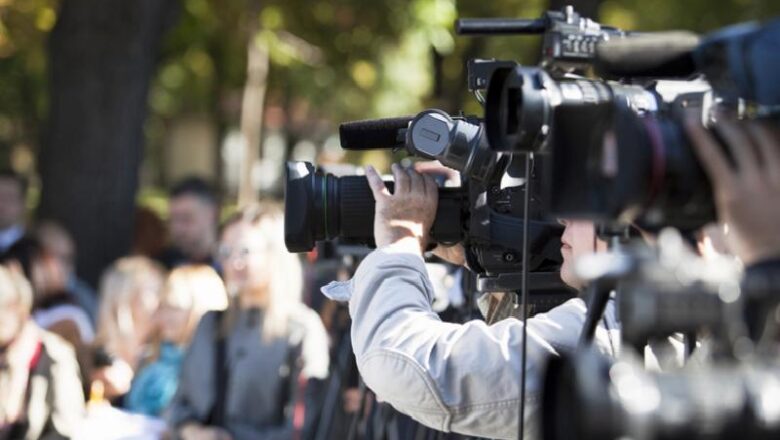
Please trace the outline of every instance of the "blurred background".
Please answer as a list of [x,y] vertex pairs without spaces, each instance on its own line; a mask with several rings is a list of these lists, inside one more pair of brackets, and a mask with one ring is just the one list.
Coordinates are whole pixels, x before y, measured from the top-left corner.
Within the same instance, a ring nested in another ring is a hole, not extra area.
[[165,218],[167,187],[184,176],[199,175],[215,183],[228,207],[264,194],[281,197],[282,164],[287,160],[370,163],[385,171],[392,159],[385,151],[344,155],[338,143],[338,124],[343,121],[411,114],[432,106],[454,113],[482,114],[480,107],[466,90],[465,61],[473,57],[513,59],[529,65],[537,62],[538,37],[456,37],[452,23],[458,17],[537,17],[546,9],[572,3],[579,12],[602,23],[630,30],[686,29],[703,32],[733,23],[780,14],[780,2],[769,0],[590,0],[572,2],[529,0],[0,0],[0,166],[26,175],[31,183],[27,203],[30,219],[45,218],[60,222],[74,237],[79,251],[77,268],[81,276],[93,286],[105,266],[130,249],[137,205],[145,206]]

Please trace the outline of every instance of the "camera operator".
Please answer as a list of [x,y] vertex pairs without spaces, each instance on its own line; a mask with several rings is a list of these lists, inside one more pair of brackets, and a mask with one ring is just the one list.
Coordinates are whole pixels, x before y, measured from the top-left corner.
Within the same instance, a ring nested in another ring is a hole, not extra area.
[[[490,326],[480,321],[459,324],[443,323],[431,309],[433,290],[427,275],[422,254],[427,244],[427,236],[437,208],[437,187],[432,177],[392,165],[396,191],[391,195],[376,172],[370,167],[366,173],[376,199],[375,238],[379,249],[367,257],[350,283],[330,287],[327,293],[337,299],[347,299],[351,293],[350,310],[353,320],[352,337],[359,368],[367,385],[383,400],[434,429],[487,437],[512,438],[516,436],[520,401],[522,320],[507,319]],[[576,348],[586,311],[583,300],[574,299],[550,311],[528,320],[527,403],[526,417],[530,420],[539,396],[541,374],[547,357]],[[576,288],[581,287],[570,267],[573,257],[593,251],[595,242],[600,251],[606,244],[594,240],[594,226],[587,222],[567,222],[564,237],[564,280]],[[614,304],[609,304],[606,322],[597,330],[596,345],[605,352],[613,356],[617,340],[617,324],[614,319]],[[450,250],[449,260],[457,253]]]
[[[375,236],[378,250],[367,257],[350,283],[330,286],[328,294],[341,299],[350,298],[350,311],[353,318],[352,338],[359,368],[366,383],[379,397],[423,423],[439,430],[499,438],[514,438],[517,434],[521,383],[523,379],[521,351],[523,321],[509,319],[489,326],[479,320],[460,325],[441,322],[431,309],[432,289],[426,274],[422,256],[437,206],[437,186],[431,177],[394,165],[395,192],[390,194],[376,171],[369,167],[366,173],[376,201]],[[712,182],[720,220],[729,224],[729,240],[733,251],[751,271],[780,266],[780,171],[780,139],[770,128],[752,123],[737,123],[723,118],[716,127],[733,155],[736,168],[730,166],[723,150],[697,122],[686,123],[687,131]],[[586,313],[585,303],[577,297],[550,311],[527,320],[526,399],[526,419],[533,422],[538,409],[542,370],[547,358],[576,348]],[[584,254],[605,249],[605,243],[595,239],[592,222],[565,221],[562,251],[564,262],[561,271],[562,280],[578,290],[584,286],[571,269],[574,259]],[[611,300],[594,338],[595,347],[613,357],[619,349],[619,329],[614,304]],[[534,423],[526,423],[526,437],[535,436],[537,428]]]

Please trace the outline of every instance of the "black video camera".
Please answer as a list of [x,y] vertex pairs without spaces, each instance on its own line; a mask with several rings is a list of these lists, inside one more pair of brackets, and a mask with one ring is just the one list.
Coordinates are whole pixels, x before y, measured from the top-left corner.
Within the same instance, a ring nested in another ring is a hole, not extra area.
[[[633,222],[653,231],[667,225],[690,231],[715,219],[710,185],[682,130],[682,119],[694,113],[707,128],[713,126],[715,107],[743,117],[759,118],[776,117],[780,106],[780,91],[776,79],[780,74],[777,50],[780,38],[780,19],[761,26],[749,23],[728,28],[701,39],[693,33],[681,32],[650,34],[628,33],[583,19],[568,6],[563,12],[548,12],[538,20],[471,20],[458,28],[464,33],[500,34],[513,33],[544,33],[543,61],[539,67],[505,63],[492,70],[486,84],[485,113],[486,134],[491,149],[503,153],[540,152],[551,156],[546,162],[544,199],[551,214],[561,217]],[[583,74],[590,67],[595,67],[596,73],[611,80],[586,78]]]
[[[518,291],[521,284],[521,263],[524,246],[522,234],[525,215],[523,204],[525,176],[519,176],[508,155],[496,154],[487,147],[482,125],[475,118],[453,117],[439,110],[426,110],[413,117],[350,122],[339,126],[343,148],[357,150],[377,148],[403,149],[415,157],[437,160],[461,173],[463,183],[457,188],[440,188],[438,209],[431,232],[433,242],[445,245],[463,243],[469,267],[478,275],[477,287],[478,291]],[[316,241],[338,239],[343,243],[354,243],[373,246],[374,199],[364,175],[338,177],[318,171],[308,162],[288,162],[285,201],[285,242],[291,252],[311,251]],[[529,210],[529,283],[538,291],[557,291],[566,290],[557,273],[560,262],[560,225],[544,220],[538,195],[533,195]],[[539,180],[533,173],[529,178]]]

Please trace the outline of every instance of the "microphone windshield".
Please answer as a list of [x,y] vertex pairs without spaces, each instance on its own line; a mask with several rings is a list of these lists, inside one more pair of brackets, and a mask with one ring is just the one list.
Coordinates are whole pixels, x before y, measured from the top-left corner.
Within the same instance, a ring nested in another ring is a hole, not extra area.
[[340,124],[339,128],[340,140],[342,148],[349,150],[361,150],[385,148],[389,149],[403,147],[405,143],[404,135],[399,131],[407,129],[409,123],[413,120],[412,116],[356,121],[344,123]]
[[688,77],[696,71],[692,51],[699,45],[700,37],[692,32],[674,31],[642,34],[633,34],[624,38],[616,38],[600,42],[597,46],[594,66],[598,75],[613,78],[648,77]]

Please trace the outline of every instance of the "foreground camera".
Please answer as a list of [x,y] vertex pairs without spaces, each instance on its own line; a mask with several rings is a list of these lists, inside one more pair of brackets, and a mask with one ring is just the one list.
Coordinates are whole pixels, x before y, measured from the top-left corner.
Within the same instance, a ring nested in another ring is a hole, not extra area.
[[[543,439],[631,439],[635,440],[720,439],[768,439],[780,436],[780,367],[776,348],[776,311],[780,303],[776,280],[765,273],[751,273],[743,279],[738,265],[728,256],[701,258],[688,249],[679,233],[669,230],[662,231],[653,247],[632,243],[615,252],[587,257],[578,266],[579,275],[594,274],[589,280],[591,286],[609,282],[617,297],[621,344],[617,359],[609,358],[592,345],[581,345],[576,353],[550,360],[545,376],[542,395]],[[686,353],[693,356],[684,366],[680,366],[679,352],[671,347],[675,344],[683,344],[685,340]],[[647,371],[645,365],[648,353],[653,354],[662,372]],[[698,347],[692,335],[705,335]]]
[[780,411],[775,407],[780,398],[780,364],[755,361],[751,364],[717,364],[668,373],[647,372],[641,360],[622,360],[614,362],[591,350],[569,357],[554,359],[550,363],[544,385],[542,430],[544,440],[612,439],[654,440],[739,439],[774,439],[780,437]]

